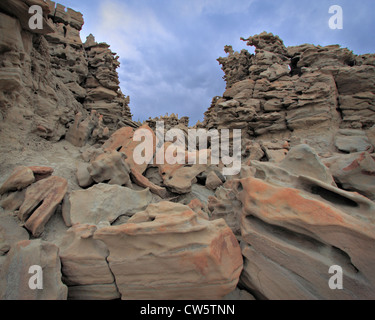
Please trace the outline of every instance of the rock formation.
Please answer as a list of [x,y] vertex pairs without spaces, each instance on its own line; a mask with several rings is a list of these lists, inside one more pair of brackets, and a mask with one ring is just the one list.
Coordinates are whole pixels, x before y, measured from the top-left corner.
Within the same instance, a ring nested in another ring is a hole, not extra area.
[[242,269],[242,259],[239,246],[233,234],[223,220],[208,221],[202,218],[188,207],[178,204],[164,202],[149,206],[146,211],[137,213],[127,223],[120,226],[103,228],[94,233],[94,239],[100,239],[106,244],[110,252],[108,259],[110,267],[116,278],[116,282],[123,299],[160,299],[164,300],[175,299],[221,299],[235,289]]
[[[83,44],[79,36],[84,21],[82,14],[50,1],[2,0],[0,4],[0,137],[1,154],[0,179],[0,299],[70,299],[74,300],[155,299],[375,299],[375,178],[375,59],[373,54],[358,55],[336,45],[323,47],[307,44],[287,48],[278,36],[265,32],[242,40],[257,48],[254,55],[247,51],[235,52],[231,46],[225,46],[226,57],[217,59],[224,70],[227,87],[222,97],[214,97],[203,122],[196,125],[195,129],[241,129],[241,171],[235,175],[223,175],[224,161],[212,162],[213,139],[204,147],[193,142],[193,150],[189,149],[189,119],[173,114],[151,119],[142,124],[132,121],[129,105],[130,99],[121,93],[118,76],[119,58],[105,43],[97,43],[91,34]],[[28,9],[33,3],[43,7],[43,29],[30,30]],[[40,291],[29,290],[30,266],[41,266],[45,289]],[[343,272],[344,286],[341,291],[329,288],[331,266],[339,266]],[[177,145],[164,139],[170,129],[178,129]],[[206,159],[206,163],[188,163],[192,159]],[[161,121],[165,122],[162,132],[156,123]],[[170,161],[178,157],[183,161]]]
[[[310,146],[317,148],[318,152],[327,150],[335,137],[337,149],[347,152],[346,148],[340,149],[342,145],[359,144],[365,148],[370,147],[365,133],[375,124],[375,112],[373,107],[374,95],[373,81],[375,69],[373,55],[355,56],[351,51],[335,46],[322,47],[311,45],[304,45],[286,48],[279,37],[265,33],[246,39],[248,45],[256,47],[254,56],[244,49],[241,53],[226,48],[229,57],[218,59],[222,66],[227,84],[227,89],[223,96],[215,98],[211,107],[206,113],[204,126],[208,128],[240,128],[243,132],[243,138],[258,141],[275,139],[292,142],[293,146],[308,138]],[[336,135],[338,130],[344,133],[342,138]],[[355,136],[359,128],[361,138]],[[299,141],[295,141],[294,137],[298,137]]]
[[[131,119],[129,104],[129,98],[124,96],[119,89],[118,85],[119,81],[116,69],[120,64],[110,50],[108,45],[95,43],[91,37],[84,45],[80,38],[80,31],[84,23],[82,14],[50,1],[41,1],[25,2],[17,0],[4,0],[1,4],[2,9],[0,27],[1,34],[0,53],[1,58],[0,73],[0,105],[1,119],[6,123],[11,123],[22,128],[26,134],[33,132],[44,138],[54,141],[58,141],[65,136],[67,130],[73,123],[76,114],[80,113],[84,119],[94,110],[103,116],[103,124],[113,131],[124,125],[138,126]],[[28,25],[30,17],[28,10],[31,4],[40,5],[43,9],[43,29],[31,30]]]

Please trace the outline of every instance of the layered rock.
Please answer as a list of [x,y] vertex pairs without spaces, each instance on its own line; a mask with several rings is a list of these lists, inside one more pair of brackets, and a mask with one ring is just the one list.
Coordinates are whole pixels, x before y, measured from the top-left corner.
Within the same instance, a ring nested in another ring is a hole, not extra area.
[[88,75],[85,81],[84,87],[86,88],[86,98],[84,104],[85,108],[90,111],[94,110],[102,115],[104,123],[113,129],[116,129],[122,126],[127,125],[138,127],[138,124],[131,121],[132,116],[129,109],[130,98],[123,95],[120,89],[118,74],[116,70],[120,65],[118,56],[109,49],[109,45],[105,43],[99,43],[95,42],[95,38],[90,34],[84,44],[88,65]]
[[15,211],[19,209],[18,214],[19,219],[24,223],[26,228],[32,233],[34,237],[39,237],[43,232],[45,226],[58,207],[61,203],[68,189],[68,183],[66,179],[55,176],[50,176],[54,169],[47,167],[37,167],[17,167],[1,187],[2,194],[6,193],[0,203],[1,207],[10,211]]
[[98,184],[89,189],[73,191],[64,201],[63,214],[64,220],[67,226],[79,224],[91,224],[96,225],[102,222],[107,222],[112,224],[115,220],[124,215],[131,216],[136,213],[145,209],[152,202],[152,195],[148,189],[137,191],[116,185]]
[[61,250],[59,255],[62,263],[62,272],[64,283],[68,284],[69,292],[68,299],[75,300],[114,300],[120,297],[116,287],[115,280],[106,260],[109,254],[109,252],[105,245],[101,241],[92,239],[97,227],[93,225],[77,224],[67,231],[60,245]]
[[248,45],[256,47],[255,56],[244,50],[240,53],[234,52],[230,46],[225,47],[228,57],[218,59],[223,68],[227,85],[227,90],[222,97],[216,97],[206,115],[204,124],[205,128],[241,128],[245,139],[266,139],[273,138],[291,140],[296,134],[301,139],[309,139],[309,143],[322,149],[329,148],[338,129],[347,128],[368,130],[375,124],[373,80],[375,69],[372,63],[373,55],[357,56],[347,49],[343,49],[338,46],[324,46],[304,45],[286,48],[281,39],[271,34],[265,32],[245,40]]
[[43,233],[45,224],[47,223],[56,210],[58,205],[62,202],[67,191],[68,183],[66,179],[54,176],[37,182],[31,186],[26,191],[24,201],[19,210],[18,216],[21,221],[25,222],[25,227],[32,232],[33,236],[38,237]]
[[[306,192],[288,188],[275,187],[257,179],[250,178],[239,181],[240,190],[238,197],[243,205],[242,223],[243,253],[246,259],[242,279],[243,283],[260,297],[271,299],[371,299],[375,297],[374,275],[372,271],[375,229],[373,216],[374,204],[358,196],[348,194],[346,199],[344,194],[327,200],[316,200]],[[345,285],[343,290],[331,290],[327,284],[331,276],[327,273],[332,265],[338,265],[343,268]],[[326,199],[333,192],[320,185],[322,197]],[[336,201],[340,201],[342,210],[335,208]]]
[[[25,240],[17,243],[13,246],[8,254],[0,272],[0,300],[66,300],[68,292],[67,287],[62,283],[61,264],[58,254],[59,250],[57,246],[41,240]],[[34,290],[30,288],[31,277],[36,275],[36,270],[42,273],[42,290]],[[40,266],[42,270],[36,269],[32,269],[33,266]]]
[[168,202],[162,202],[148,206],[146,211],[137,213],[124,225],[113,227],[103,228],[95,232],[94,239],[102,240],[107,246],[110,252],[108,259],[109,265],[116,279],[116,283],[123,299],[220,299],[235,289],[242,267],[242,259],[238,243],[232,232],[222,219],[210,222],[200,217],[188,207]]
[[[22,134],[34,133],[46,139],[53,141],[59,141],[65,136],[67,129],[73,122],[76,114],[80,113],[85,118],[94,110],[103,116],[104,125],[109,127],[112,132],[124,124],[138,126],[131,119],[128,97],[124,96],[118,88],[118,75],[115,69],[120,65],[106,44],[93,44],[84,46],[80,38],[80,31],[84,23],[82,14],[51,1],[40,1],[26,2],[18,0],[6,0],[1,3],[2,9],[0,27],[1,32],[0,47],[0,87],[2,91],[0,97],[1,111],[1,121],[20,128]],[[29,30],[28,22],[30,18],[28,11],[32,3],[41,6],[43,10],[43,29]],[[92,78],[99,78],[100,84],[93,83]]]

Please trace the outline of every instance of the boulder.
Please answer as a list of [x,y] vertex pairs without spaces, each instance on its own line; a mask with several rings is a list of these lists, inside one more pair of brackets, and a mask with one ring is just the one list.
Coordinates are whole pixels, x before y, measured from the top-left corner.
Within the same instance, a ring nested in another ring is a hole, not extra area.
[[110,184],[115,184],[120,185],[131,186],[131,182],[129,176],[129,167],[125,160],[126,156],[122,153],[115,151],[111,151],[100,155],[87,167],[88,172],[89,172],[92,179],[97,183],[107,182]]
[[71,226],[77,224],[89,224],[96,225],[102,222],[112,223],[123,215],[131,216],[137,212],[144,210],[152,201],[152,193],[147,189],[141,191],[137,191],[116,185],[98,184],[86,190],[80,190],[72,191],[69,196],[65,198],[63,208],[63,217],[67,226]]
[[90,165],[90,164],[81,162],[77,164],[76,176],[78,183],[80,187],[85,188],[90,186],[95,183],[94,182],[88,170],[88,168]]
[[223,182],[214,171],[211,171],[207,176],[206,183],[206,187],[211,190],[215,190],[222,185],[223,185]]
[[[258,297],[272,299],[375,299],[375,278],[371,268],[375,260],[374,249],[375,243],[374,204],[362,197],[339,190],[334,196],[336,188],[320,183],[312,188],[314,193],[319,192],[323,198],[314,198],[310,192],[289,188],[277,187],[255,178],[246,178],[238,181],[236,188],[238,192],[237,198],[241,201],[243,208],[241,227],[243,241],[242,250],[245,257],[244,270],[241,279],[242,283]],[[334,264],[343,268],[345,283],[343,290],[331,290],[328,284],[331,275],[327,272]]]
[[367,152],[360,152],[347,155],[338,155],[325,159],[324,162],[337,182],[344,190],[356,191],[362,194],[372,200],[375,200],[375,181],[374,177],[375,173],[375,157]]
[[54,176],[41,180],[29,187],[26,191],[24,202],[20,208],[18,215],[21,221],[25,222],[25,227],[32,233],[34,237],[38,237],[44,232],[44,227],[56,210],[58,205],[61,203],[68,189],[68,183],[66,179],[59,177]]
[[53,174],[54,170],[53,168],[49,167],[36,166],[33,166],[29,167],[32,171],[35,177],[35,182],[42,180],[49,177]]
[[322,162],[319,157],[314,150],[309,145],[303,144],[292,148],[287,155],[285,159],[281,162],[279,166],[284,169],[289,171],[296,175],[300,175],[307,176],[318,179],[328,184],[336,185],[333,178],[328,169]]
[[60,257],[62,265],[63,282],[69,287],[69,299],[74,300],[112,300],[120,297],[115,284],[115,280],[106,260],[109,254],[109,252],[103,242],[93,239],[93,235],[97,229],[97,226],[84,224],[76,224],[66,232],[66,234],[62,240],[60,246]]
[[14,170],[8,179],[4,182],[0,188],[0,195],[2,195],[7,192],[19,190],[21,190],[29,186],[35,181],[35,177],[32,170],[27,167],[21,166],[14,169]]
[[366,151],[370,153],[374,152],[374,146],[370,142],[364,131],[358,130],[340,130],[338,134],[335,139],[335,145],[339,151],[350,153],[362,152]]
[[202,218],[188,207],[183,205],[169,202],[161,202],[149,206],[145,211],[137,213],[125,225],[103,228],[95,232],[94,239],[102,240],[107,246],[110,252],[108,261],[123,299],[171,299],[175,300],[182,299],[221,299],[235,289],[242,269],[242,258],[238,242],[230,229],[222,219],[211,221]]

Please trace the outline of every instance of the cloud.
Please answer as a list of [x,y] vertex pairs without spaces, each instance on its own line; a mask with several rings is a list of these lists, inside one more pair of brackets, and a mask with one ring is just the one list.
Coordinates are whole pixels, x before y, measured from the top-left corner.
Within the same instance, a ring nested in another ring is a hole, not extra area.
[[242,13],[247,11],[251,5],[254,0],[235,0],[237,1],[229,0],[190,0],[186,1],[180,2],[181,12],[188,15],[192,15],[199,16],[205,14],[216,14],[225,15],[229,14]]
[[99,41],[107,42],[120,57],[121,66],[119,70],[122,91],[131,98],[130,106],[135,120],[143,120],[172,112],[191,117],[191,124],[203,119],[203,115],[210,105],[213,96],[222,95],[226,86],[222,79],[223,73],[216,59],[225,55],[223,49],[225,45],[232,45],[237,52],[245,47],[251,52],[254,50],[238,39],[266,31],[279,35],[287,46],[308,43],[324,45],[339,43],[352,49],[357,53],[375,50],[371,36],[375,23],[370,12],[375,5],[369,0],[362,0],[361,5],[355,5],[350,0],[338,0],[334,3],[344,6],[344,30],[337,32],[328,29],[329,9],[330,4],[323,0],[311,2],[310,0],[178,0],[123,0],[81,0],[79,6],[91,7],[85,14],[87,33],[93,33]]
[[149,47],[159,42],[171,42],[175,40],[173,34],[165,28],[152,9],[146,6],[138,5],[130,1],[126,3],[117,1],[111,1],[107,0],[100,3],[100,17],[97,29],[100,35],[106,38],[109,43],[116,49],[120,49],[125,56],[127,60],[139,60],[143,59],[142,48],[146,46]]

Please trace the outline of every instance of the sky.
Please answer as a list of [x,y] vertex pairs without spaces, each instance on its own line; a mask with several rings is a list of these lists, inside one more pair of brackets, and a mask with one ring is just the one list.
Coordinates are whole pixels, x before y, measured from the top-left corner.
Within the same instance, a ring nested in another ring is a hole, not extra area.
[[[120,56],[121,65],[118,70],[122,92],[130,98],[130,106],[134,121],[143,121],[157,116],[175,113],[181,116],[189,116],[192,127],[198,120],[203,121],[205,112],[210,106],[213,97],[222,95],[225,90],[224,74],[216,58],[225,57],[224,45],[232,45],[235,51],[246,49],[253,54],[254,48],[239,40],[266,31],[279,36],[287,47],[307,43],[322,45],[338,44],[351,50],[356,54],[375,53],[375,0],[369,0],[237,0],[60,0],[59,3],[83,13],[85,22],[81,35],[83,43],[91,32],[96,37],[96,41],[109,43],[112,50]],[[343,29],[329,29],[329,21],[333,14],[328,13],[331,5],[340,5],[343,10]]]

